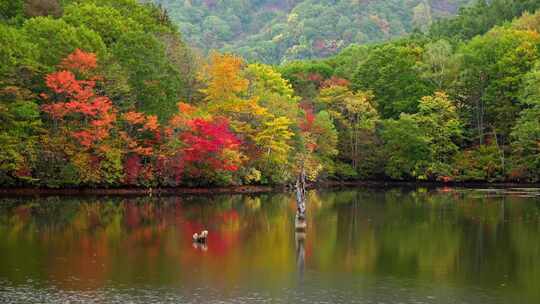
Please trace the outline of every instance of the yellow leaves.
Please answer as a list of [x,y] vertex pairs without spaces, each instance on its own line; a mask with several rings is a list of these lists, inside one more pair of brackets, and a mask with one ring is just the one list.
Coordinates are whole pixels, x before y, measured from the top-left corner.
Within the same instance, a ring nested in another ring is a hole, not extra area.
[[419,113],[426,115],[432,114],[444,115],[448,113],[455,115],[456,109],[454,103],[450,100],[448,95],[445,92],[439,91],[432,96],[425,96],[421,98],[419,105]]
[[525,12],[521,17],[513,21],[512,25],[512,29],[513,28],[520,30],[534,31],[536,32],[540,31],[540,12],[535,12],[537,13],[532,14]]
[[254,168],[250,168],[244,176],[243,178],[245,182],[246,183],[248,184],[260,181],[262,176],[261,171],[258,170]]
[[288,155],[292,148],[288,142],[294,134],[288,127],[293,123],[286,117],[278,117],[264,123],[264,128],[255,135],[254,139],[256,144],[262,149],[264,149],[264,153],[263,157],[276,162],[287,162]]
[[363,128],[373,128],[378,118],[378,113],[373,102],[374,96],[371,91],[364,91],[352,92],[349,88],[341,86],[332,86],[321,90],[319,98],[319,101],[323,102],[328,109],[328,113],[337,121],[348,128],[360,127]]
[[80,181],[84,183],[99,183],[101,177],[98,163],[91,154],[83,152],[74,154],[71,160],[72,164],[76,167],[79,175]]
[[[241,59],[232,55],[214,53],[210,55],[209,64],[205,67],[201,76],[208,87],[201,91],[206,95],[206,102],[202,108],[211,116],[222,116],[228,119],[231,130],[239,136],[244,143],[241,148],[251,162],[254,172],[259,172],[246,180],[253,181],[268,179],[283,180],[284,176],[290,171],[291,162],[294,158],[291,140],[295,134],[291,126],[295,124],[299,114],[298,97],[294,96],[294,91],[289,83],[281,77],[279,73],[269,66],[257,64],[246,66]],[[194,108],[185,104],[179,104],[180,115],[175,115],[171,121],[170,126],[181,125],[185,116],[189,116],[195,112]]]
[[[123,118],[129,124],[136,128],[130,132],[119,131],[119,136],[129,151],[141,156],[152,156],[156,150],[153,146],[160,133],[160,125],[157,116],[153,115],[147,115],[137,112],[132,111],[124,113]],[[151,139],[141,137],[139,133],[147,131],[151,133],[153,138]]]
[[286,140],[290,139],[294,134],[294,133],[290,131],[289,126],[293,123],[286,117],[277,117],[270,121],[264,122],[265,128],[258,136],[259,138],[267,136],[271,136],[273,138],[278,138]]
[[320,162],[313,154],[306,155],[306,158],[302,161],[301,162],[304,170],[306,174],[306,178],[311,181],[315,181],[320,173],[324,168],[322,164]]
[[227,54],[220,54],[215,52],[210,55],[210,62],[203,70],[202,79],[207,81],[208,85],[206,89],[200,90],[207,96],[206,98],[208,102],[223,102],[228,101],[237,97],[237,95],[247,90],[249,82],[240,75],[240,72],[244,64],[242,59],[233,55]]

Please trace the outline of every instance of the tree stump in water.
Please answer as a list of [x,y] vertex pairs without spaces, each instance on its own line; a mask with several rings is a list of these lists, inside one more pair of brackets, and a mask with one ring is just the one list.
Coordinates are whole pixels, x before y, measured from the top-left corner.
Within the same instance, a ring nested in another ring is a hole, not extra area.
[[306,214],[306,187],[305,172],[303,169],[301,173],[297,178],[295,185],[296,198],[297,206],[297,210],[295,220],[295,231],[305,231],[307,226],[305,212]]

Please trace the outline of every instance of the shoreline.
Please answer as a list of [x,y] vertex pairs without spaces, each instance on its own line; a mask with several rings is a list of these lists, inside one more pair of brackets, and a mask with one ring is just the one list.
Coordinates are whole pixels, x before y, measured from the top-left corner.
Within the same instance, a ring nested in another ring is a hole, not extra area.
[[135,187],[131,188],[60,188],[56,189],[50,188],[29,188],[25,187],[5,188],[0,188],[0,196],[11,196],[15,195],[26,196],[84,196],[88,195],[107,196],[163,196],[186,195],[206,195],[229,194],[251,194],[266,193],[284,191],[284,187],[258,186],[229,186],[227,187],[195,187],[191,188],[187,187],[165,188],[140,188]]
[[[86,187],[76,188],[34,188],[28,187],[0,188],[0,196],[84,196],[88,195],[107,196],[164,196],[187,195],[208,195],[231,194],[255,194],[285,192],[290,191],[290,188],[285,185],[270,186],[250,185],[242,186],[210,187],[185,187],[163,188],[144,188],[138,187],[126,188],[90,188]],[[540,188],[540,183],[522,183],[500,182],[496,183],[480,182],[452,182],[448,183],[423,181],[395,181],[374,180],[370,181],[326,181],[307,185],[309,189],[318,189],[351,188],[357,187],[364,188],[415,188],[419,187],[436,188],[520,188]]]

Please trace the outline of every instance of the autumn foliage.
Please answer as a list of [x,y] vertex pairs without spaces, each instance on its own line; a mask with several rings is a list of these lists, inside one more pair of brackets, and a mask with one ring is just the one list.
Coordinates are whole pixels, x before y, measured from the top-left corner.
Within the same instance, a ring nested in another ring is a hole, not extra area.
[[275,70],[268,66],[248,65],[236,56],[212,54],[199,75],[205,85],[199,90],[204,96],[197,103],[178,102],[176,111],[165,116],[151,115],[135,102],[128,106],[116,95],[111,95],[110,86],[117,79],[108,79],[107,68],[100,65],[100,59],[96,54],[77,49],[60,61],[55,70],[44,77],[46,90],[39,93],[41,104],[36,110],[47,127],[39,141],[39,167],[18,166],[17,175],[50,187],[80,186],[111,187],[129,186],[142,187],[173,187],[183,185],[224,185],[250,183],[283,183],[291,179],[300,168],[309,167],[311,172],[320,172],[322,158],[315,154],[328,154],[324,149],[326,143],[334,144],[330,120],[321,119],[312,106],[301,108],[292,88]]
[[180,137],[185,146],[183,160],[189,164],[205,164],[216,170],[236,171],[238,168],[237,160],[224,158],[228,152],[233,152],[239,148],[240,142],[233,133],[229,130],[228,121],[224,119],[220,119],[212,121],[208,121],[200,118],[196,118],[187,122],[188,130],[182,133]]
[[[45,82],[49,92],[41,95],[45,103],[40,107],[53,123],[45,141],[49,144],[51,149],[75,168],[79,177],[84,176],[82,183],[102,184],[108,179],[107,183],[150,186],[165,185],[174,186],[182,183],[188,173],[190,178],[207,178],[206,174],[213,174],[217,172],[233,172],[238,169],[241,161],[238,150],[241,142],[230,130],[228,120],[222,117],[198,116],[196,107],[183,103],[179,103],[179,113],[173,116],[168,124],[163,125],[159,123],[157,116],[131,110],[121,113],[109,98],[98,93],[96,87],[101,76],[94,73],[97,67],[97,57],[93,54],[78,49],[60,62],[59,70],[46,76]],[[62,147],[54,146],[61,143]]]
[[112,103],[108,97],[97,95],[95,91],[96,82],[92,80],[81,80],[77,79],[74,73],[81,72],[89,72],[96,68],[96,60],[95,55],[85,53],[77,49],[74,53],[70,55],[62,61],[60,68],[67,68],[46,76],[46,85],[52,91],[52,95],[43,94],[44,100],[53,102],[44,104],[41,109],[49,115],[61,125],[68,130],[68,134],[75,139],[85,148],[91,148],[94,144],[107,138],[112,127],[116,119],[116,111],[113,107]]

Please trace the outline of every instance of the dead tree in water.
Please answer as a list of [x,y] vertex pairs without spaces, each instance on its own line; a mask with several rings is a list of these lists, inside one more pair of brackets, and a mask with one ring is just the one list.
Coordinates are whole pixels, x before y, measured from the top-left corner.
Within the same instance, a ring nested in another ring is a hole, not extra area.
[[306,175],[303,166],[302,169],[296,180],[295,185],[295,189],[297,206],[297,210],[295,220],[295,231],[296,251],[297,269],[301,280],[303,277],[304,270],[305,264],[305,250],[304,245],[306,234],[306,220],[305,216],[306,210],[307,193],[306,188]]
[[305,171],[306,170],[302,169],[296,180],[295,187],[297,207],[297,211],[296,216],[298,220],[304,220],[305,218],[306,206],[306,176]]

